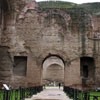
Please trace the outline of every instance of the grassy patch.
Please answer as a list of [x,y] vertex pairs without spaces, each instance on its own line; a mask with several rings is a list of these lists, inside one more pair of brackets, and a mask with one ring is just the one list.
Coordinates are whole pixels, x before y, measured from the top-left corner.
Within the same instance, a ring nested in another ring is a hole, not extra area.
[[[87,95],[87,100],[100,100],[100,92],[93,91],[95,92],[88,92]],[[84,100],[84,98],[85,94],[83,92],[79,92],[81,93],[78,93],[78,96],[79,100]]]
[[36,92],[39,92],[34,89],[19,89],[15,90],[12,90],[8,91],[4,90],[0,90],[0,100],[21,100],[28,97],[33,96],[31,95],[38,93]]

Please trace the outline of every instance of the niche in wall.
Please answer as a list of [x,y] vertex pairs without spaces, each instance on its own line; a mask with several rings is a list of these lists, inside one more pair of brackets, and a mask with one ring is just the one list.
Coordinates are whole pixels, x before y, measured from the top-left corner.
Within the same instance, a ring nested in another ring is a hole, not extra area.
[[14,75],[22,76],[26,76],[27,68],[27,57],[25,56],[14,56],[14,64],[13,71]]
[[83,76],[85,78],[94,78],[95,72],[95,67],[94,58],[90,57],[81,57],[80,60],[80,65],[81,69],[80,67],[81,71],[81,76]]

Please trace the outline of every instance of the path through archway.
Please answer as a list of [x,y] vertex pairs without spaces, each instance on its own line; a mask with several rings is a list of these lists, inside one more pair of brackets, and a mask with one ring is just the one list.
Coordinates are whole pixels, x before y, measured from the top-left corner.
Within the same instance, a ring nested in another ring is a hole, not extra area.
[[56,86],[59,84],[57,83],[62,83],[63,85],[64,81],[64,63],[62,59],[60,57],[56,56],[51,56],[47,58],[46,58],[43,63],[42,79],[42,83],[45,84],[47,84],[52,86]]

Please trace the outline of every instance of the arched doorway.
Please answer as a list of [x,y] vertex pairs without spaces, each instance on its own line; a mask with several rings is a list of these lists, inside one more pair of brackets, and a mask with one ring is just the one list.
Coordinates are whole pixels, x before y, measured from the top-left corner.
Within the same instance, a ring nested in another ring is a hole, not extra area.
[[51,57],[47,57],[44,61],[43,63],[42,78],[42,83],[44,84],[56,86],[59,84],[57,83],[64,83],[64,63],[62,59],[60,57],[56,56],[49,56]]

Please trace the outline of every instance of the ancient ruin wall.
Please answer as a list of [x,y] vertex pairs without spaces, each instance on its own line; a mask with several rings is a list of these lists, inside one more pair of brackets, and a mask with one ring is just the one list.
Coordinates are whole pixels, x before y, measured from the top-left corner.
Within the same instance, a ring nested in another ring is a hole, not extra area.
[[[35,8],[38,7],[34,5],[34,2],[30,7],[30,3],[26,4],[25,2],[17,2],[19,3],[14,2],[16,3],[15,10],[15,16],[14,18],[10,16],[5,17],[6,22],[5,26],[6,26],[1,38],[2,46],[6,46],[10,47],[8,51],[10,54],[12,58],[12,64],[14,64],[14,56],[24,56],[28,58],[27,61],[27,72],[26,76],[19,76],[13,75],[13,69],[12,71],[12,83],[15,83],[23,86],[28,84],[31,85],[35,86],[37,85],[41,85],[42,62],[45,58],[46,56],[51,55],[56,55],[61,56],[65,63],[65,85],[73,85],[75,81],[76,80],[77,80],[77,84],[81,84],[80,67],[79,60],[81,56],[93,56],[93,42],[90,42],[92,41],[88,39],[88,29],[92,29],[89,27],[92,26],[89,19],[88,14],[84,14],[87,16],[79,16],[80,20],[77,21],[79,21],[78,25],[83,25],[83,26],[79,28],[80,30],[73,31],[70,25],[73,25],[74,28],[74,21],[71,14],[66,12],[62,10],[56,10],[42,11]],[[87,22],[87,27],[86,27],[82,29],[86,23],[79,22],[81,20],[88,22],[89,20],[89,25]],[[75,74],[70,74],[68,77],[68,73],[73,73]],[[74,82],[69,79],[75,79]],[[23,5],[21,9],[19,5]],[[83,19],[87,19],[88,20],[83,20]],[[13,80],[13,79],[16,79],[17,80]],[[23,82],[26,81],[26,83]]]

